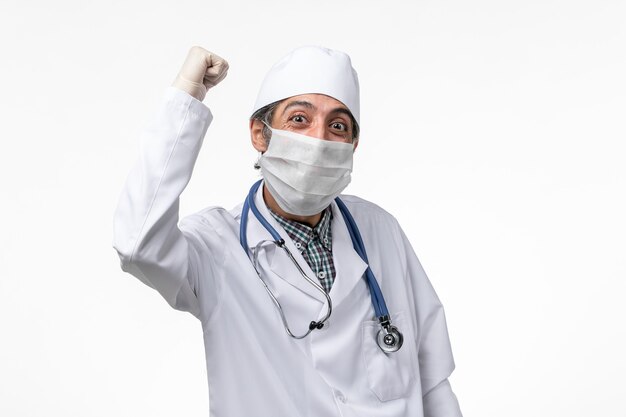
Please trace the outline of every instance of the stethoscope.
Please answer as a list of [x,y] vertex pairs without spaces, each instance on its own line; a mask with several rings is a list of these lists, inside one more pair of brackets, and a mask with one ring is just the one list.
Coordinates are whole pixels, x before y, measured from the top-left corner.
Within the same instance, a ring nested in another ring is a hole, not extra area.
[[[251,260],[259,278],[279,311],[283,325],[288,335],[296,339],[303,339],[315,329],[321,329],[332,313],[332,304],[330,296],[322,287],[319,282],[308,277],[296,260],[280,235],[262,215],[259,211],[254,201],[254,196],[263,180],[259,180],[251,187],[243,206],[240,225],[240,242],[246,254],[250,256],[248,251],[252,249],[252,256]],[[258,255],[259,249],[265,242],[270,242],[283,249],[304,279],[312,285],[325,296],[328,304],[327,313],[320,321],[311,321],[305,334],[295,336],[290,329],[282,308],[279,302],[267,285],[262,277],[258,267]],[[355,250],[366,264],[368,265],[364,275],[369,288],[373,306],[381,327],[377,335],[377,343],[384,352],[389,353],[398,351],[403,343],[403,336],[396,326],[392,325],[388,310],[380,288],[369,265],[364,245],[358,228],[353,218],[344,203],[337,196],[335,200],[347,226]],[[253,248],[248,248],[246,231],[249,211],[251,211],[257,219],[271,235],[274,240],[262,240]]]

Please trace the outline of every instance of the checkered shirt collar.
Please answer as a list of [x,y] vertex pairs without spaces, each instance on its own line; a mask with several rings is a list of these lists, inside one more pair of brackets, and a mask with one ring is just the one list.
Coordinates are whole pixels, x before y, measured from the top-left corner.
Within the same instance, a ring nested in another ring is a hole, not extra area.
[[329,205],[323,212],[319,222],[313,229],[309,226],[283,217],[273,211],[268,206],[268,209],[272,215],[285,230],[292,240],[300,243],[302,248],[306,248],[311,240],[317,235],[321,243],[328,251],[332,251],[331,230],[332,211]]

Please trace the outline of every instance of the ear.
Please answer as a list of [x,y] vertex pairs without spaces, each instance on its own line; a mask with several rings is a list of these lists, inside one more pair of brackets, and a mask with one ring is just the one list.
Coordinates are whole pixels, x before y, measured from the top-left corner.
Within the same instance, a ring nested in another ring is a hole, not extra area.
[[353,142],[353,152],[355,152],[358,146],[359,142],[359,138],[357,137]]
[[259,152],[265,152],[267,149],[267,143],[263,135],[263,129],[264,125],[261,121],[253,118],[250,122],[250,129],[251,141],[254,148]]

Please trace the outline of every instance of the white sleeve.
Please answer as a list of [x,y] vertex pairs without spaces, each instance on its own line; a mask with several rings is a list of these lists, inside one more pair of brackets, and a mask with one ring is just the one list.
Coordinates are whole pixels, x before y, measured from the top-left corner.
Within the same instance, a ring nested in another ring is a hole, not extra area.
[[452,389],[448,379],[445,379],[435,387],[428,392],[423,398],[424,417],[462,417],[458,401]]
[[455,365],[448,333],[444,310],[442,305],[423,268],[403,231],[399,227],[403,242],[404,249],[406,254],[408,282],[413,298],[418,317],[419,341],[418,357],[424,409],[424,417],[462,417],[457,399],[450,386],[448,379],[454,369]]
[[197,299],[199,246],[190,234],[186,234],[178,227],[179,213],[179,197],[189,182],[202,142],[212,118],[210,110],[199,101],[179,89],[168,87],[163,102],[154,118],[149,122],[140,137],[140,157],[125,181],[114,217],[114,231],[113,246],[119,255],[122,269],[158,291],[174,309],[191,312],[197,318],[200,314],[200,307]]

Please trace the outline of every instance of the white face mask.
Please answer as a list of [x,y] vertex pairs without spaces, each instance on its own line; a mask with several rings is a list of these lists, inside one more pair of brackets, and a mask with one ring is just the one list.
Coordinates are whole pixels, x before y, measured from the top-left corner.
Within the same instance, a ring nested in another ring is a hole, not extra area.
[[259,162],[266,186],[282,210],[290,214],[306,216],[320,213],[344,190],[351,180],[351,176],[353,157],[353,144],[349,143],[324,140],[288,131],[270,128],[272,135],[267,151],[262,155]]

